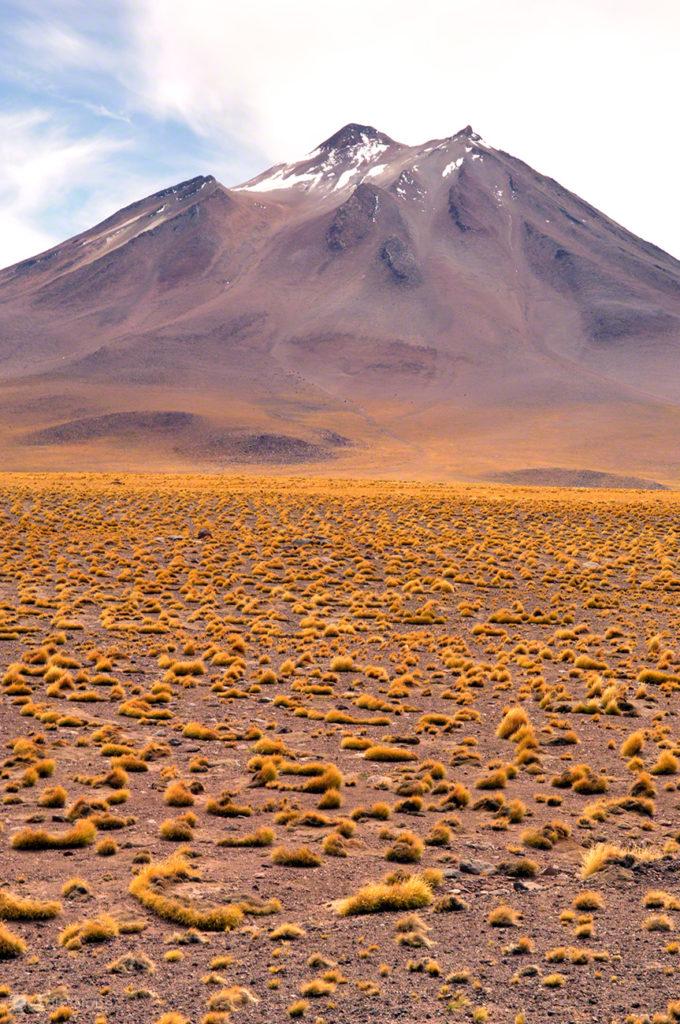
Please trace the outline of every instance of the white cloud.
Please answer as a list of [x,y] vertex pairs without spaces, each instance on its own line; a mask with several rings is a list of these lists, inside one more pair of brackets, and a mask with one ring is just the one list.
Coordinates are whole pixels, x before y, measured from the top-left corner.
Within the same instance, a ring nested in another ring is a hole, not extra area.
[[262,151],[264,163],[300,156],[347,121],[369,122],[407,143],[451,134],[469,122],[495,145],[505,148],[556,178],[634,230],[680,252],[680,213],[669,216],[668,195],[673,195],[680,150],[672,104],[677,93],[676,42],[680,28],[680,7],[675,0],[514,0],[344,0],[340,6],[319,0],[250,0],[246,3],[214,0],[126,0],[131,45],[125,67],[139,104],[159,117],[175,117],[215,143],[222,141]]
[[[32,54],[40,71],[49,71],[63,73],[77,69],[115,71],[117,65],[115,53],[106,39],[96,39],[92,32],[85,33],[63,20],[69,13],[68,8],[62,5],[61,10],[58,5],[53,12],[26,11],[31,16],[13,26],[11,31],[15,46],[23,49],[27,55]],[[71,17],[78,17],[78,9],[70,12]]]
[[91,185],[107,174],[106,160],[122,147],[119,141],[100,136],[73,139],[45,110],[35,110],[0,114],[0,267],[30,256],[63,239],[53,236],[45,227],[45,216],[50,209],[64,204],[65,196],[84,184]]
[[56,64],[80,67],[86,66],[92,61],[91,43],[74,31],[66,29],[56,23],[40,24],[40,30],[38,34],[31,32],[27,29],[23,34],[25,41],[39,49],[44,59],[48,59]]
[[58,240],[38,227],[31,225],[20,215],[11,209],[0,212],[0,269],[44,251],[54,245]]

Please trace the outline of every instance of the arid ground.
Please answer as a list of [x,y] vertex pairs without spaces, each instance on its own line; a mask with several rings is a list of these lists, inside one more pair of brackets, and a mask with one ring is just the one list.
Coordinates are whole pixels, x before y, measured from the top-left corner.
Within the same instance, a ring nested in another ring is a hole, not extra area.
[[0,800],[0,1021],[75,1021],[80,1024],[204,1024],[303,1021],[343,1024],[439,1021],[526,1024],[661,1024],[680,1020],[680,639],[679,494],[669,491],[592,491],[224,477],[45,475],[0,476]]

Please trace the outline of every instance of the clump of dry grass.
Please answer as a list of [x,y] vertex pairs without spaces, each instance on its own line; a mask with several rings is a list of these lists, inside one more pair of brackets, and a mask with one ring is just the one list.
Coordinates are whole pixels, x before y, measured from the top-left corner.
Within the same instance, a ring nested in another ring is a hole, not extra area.
[[368,747],[362,755],[365,759],[380,762],[392,762],[397,763],[417,760],[416,755],[411,751],[398,747],[385,744],[379,744]]
[[61,891],[62,896],[69,899],[86,897],[91,896],[91,889],[88,883],[84,880],[78,877],[74,877],[67,880],[63,885]]
[[191,792],[187,789],[186,784],[179,780],[174,780],[168,784],[164,794],[164,801],[168,806],[179,807],[191,806],[195,803],[195,799]]
[[67,802],[68,796],[66,789],[62,786],[53,786],[45,789],[40,796],[38,800],[38,805],[47,808],[63,808]]
[[26,952],[27,946],[24,940],[10,931],[7,927],[0,923],[0,960],[17,958]]
[[215,729],[205,726],[198,722],[188,722],[184,727],[181,734],[186,738],[202,741],[213,741],[219,739],[219,732]]
[[508,781],[508,772],[506,768],[499,767],[478,778],[475,782],[475,788],[482,790],[496,790],[505,788]]
[[11,845],[14,849],[40,851],[40,850],[82,848],[91,844],[96,837],[97,829],[93,822],[87,819],[81,819],[70,829],[60,834],[50,833],[42,829],[35,830],[29,827],[22,829],[12,837]]
[[645,734],[644,730],[637,730],[628,736],[621,744],[619,751],[622,757],[632,757],[640,753],[643,748],[645,740]]
[[331,662],[330,668],[332,672],[353,672],[358,671],[357,667],[352,656],[346,655],[337,655]]
[[425,845],[435,847],[444,847],[449,845],[453,837],[453,831],[445,822],[438,822],[432,826],[429,833],[424,838]]
[[147,955],[143,953],[125,953],[109,963],[106,968],[109,973],[118,974],[138,974],[142,973],[151,974],[155,973],[156,967],[154,963]]
[[273,929],[269,934],[270,939],[277,941],[290,941],[299,939],[305,937],[307,933],[302,927],[296,924],[284,922]]
[[676,775],[680,769],[680,760],[669,750],[663,750],[660,753],[656,762],[650,769],[651,775]]
[[313,772],[309,766],[297,766],[303,769],[302,774],[310,774],[311,778],[303,785],[303,792],[322,794],[329,790],[338,791],[343,784],[344,780],[340,770],[335,764],[327,764],[323,765],[315,766]]
[[503,953],[506,955],[519,956],[528,955],[534,952],[535,946],[533,940],[527,936],[521,936],[516,942],[511,943],[503,948]]
[[334,983],[321,978],[317,978],[305,983],[301,985],[300,992],[303,997],[319,998],[333,994],[338,986]]
[[522,916],[520,912],[505,904],[502,904],[490,911],[487,918],[488,923],[493,927],[501,928],[516,927],[519,923]]
[[342,916],[398,911],[404,911],[420,909],[431,904],[434,898],[431,883],[422,875],[414,875],[392,881],[365,884],[355,895],[337,901],[334,905],[336,912]]
[[309,1001],[305,999],[296,1000],[288,1006],[287,1011],[288,1016],[295,1019],[303,1016],[309,1007]]
[[176,676],[192,676],[203,675],[205,672],[205,666],[201,660],[189,660],[187,661],[173,661],[169,667],[170,671]]
[[230,794],[226,793],[218,798],[212,798],[207,801],[206,806],[206,810],[208,814],[219,817],[233,818],[238,817],[250,817],[253,813],[253,808],[247,805],[236,804]]
[[120,935],[120,925],[111,915],[103,914],[96,918],[87,919],[67,925],[59,935],[59,944],[69,950],[77,950],[86,944],[97,944],[110,941]]
[[266,847],[271,846],[275,838],[275,834],[274,830],[266,826],[260,826],[255,832],[240,836],[228,836],[221,839],[217,842],[217,846],[229,848],[254,847]]
[[108,857],[116,855],[118,851],[118,845],[112,838],[108,837],[100,840],[95,847],[95,853],[99,856],[104,857]]
[[338,832],[330,832],[324,839],[322,843],[322,851],[328,856],[340,857],[344,858],[348,856],[348,848],[344,837]]
[[561,988],[566,984],[567,978],[563,975],[557,972],[544,976],[541,980],[542,985],[549,988]]
[[368,808],[361,806],[357,807],[352,811],[350,816],[353,821],[360,821],[365,819],[388,820],[392,813],[392,809],[388,803],[382,802],[377,802]]
[[551,822],[537,829],[527,829],[522,832],[520,838],[523,845],[531,849],[548,850],[552,849],[557,842],[568,837],[571,831],[570,827],[564,823],[560,822]]
[[649,915],[643,920],[643,928],[648,931],[654,931],[669,932],[674,930],[674,923],[672,918],[666,914],[657,913]]
[[343,801],[342,795],[338,789],[333,788],[329,788],[324,791],[318,804],[318,808],[322,810],[326,809],[328,810],[341,808]]
[[163,840],[176,842],[189,842],[193,839],[194,833],[194,828],[197,822],[196,816],[193,813],[189,812],[176,818],[165,819],[161,824],[159,828],[159,834]]
[[257,1004],[260,1000],[256,996],[243,986],[233,985],[221,989],[210,997],[208,1001],[208,1007],[210,1010],[221,1011],[231,1013],[241,1008]]
[[66,1004],[62,1004],[50,1012],[48,1020],[49,1020],[50,1024],[62,1024],[67,1021],[72,1020],[75,1014],[75,1010]]
[[0,890],[0,920],[27,921],[38,921],[49,920],[59,915],[62,909],[61,904],[56,901],[43,901],[36,899],[17,896],[7,890]]
[[521,857],[516,859],[503,861],[498,866],[499,872],[510,877],[519,878],[535,878],[538,873],[540,866],[538,863],[530,858]]
[[144,906],[162,918],[185,926],[208,931],[228,931],[238,926],[243,921],[243,912],[240,907],[233,903],[203,909],[195,907],[177,896],[167,895],[156,886],[173,881],[193,880],[197,877],[190,867],[188,860],[179,853],[164,861],[152,862],[142,869],[129,885],[129,892]]
[[585,880],[593,874],[604,869],[610,864],[618,864],[651,863],[677,852],[678,845],[672,841],[662,847],[635,847],[625,848],[615,844],[604,842],[595,844],[583,853],[582,857],[580,877]]
[[680,897],[669,893],[663,890],[649,890],[645,895],[643,899],[643,907],[651,909],[680,910]]
[[272,862],[277,865],[289,867],[304,868],[318,867],[321,863],[321,857],[306,846],[296,847],[289,847],[281,845],[277,847],[272,851],[271,856]]
[[520,706],[515,706],[506,711],[501,722],[496,731],[497,738],[502,739],[510,739],[523,727],[529,725],[529,718],[524,708]]
[[424,851],[424,843],[416,834],[409,830],[402,830],[396,837],[394,843],[390,846],[385,854],[385,858],[389,861],[400,863],[415,863],[419,862]]
[[586,890],[576,895],[573,900],[572,905],[576,910],[585,911],[599,911],[605,909],[605,902],[601,893],[593,890]]
[[411,948],[430,948],[433,944],[432,940],[429,938],[428,933],[431,929],[421,917],[416,912],[411,912],[398,920],[395,927],[397,944]]

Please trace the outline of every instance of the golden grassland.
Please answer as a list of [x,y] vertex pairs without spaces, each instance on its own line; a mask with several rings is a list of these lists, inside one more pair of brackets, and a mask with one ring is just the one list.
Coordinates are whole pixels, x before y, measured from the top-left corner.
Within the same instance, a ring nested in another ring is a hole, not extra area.
[[672,492],[587,491],[236,476],[0,475],[0,969],[0,1024],[22,1019],[27,1008],[46,1020],[117,1024],[199,1024],[300,1019],[318,1023],[415,1019],[537,1024],[548,1018],[623,1024],[669,1024],[680,1019],[680,563],[680,496]]

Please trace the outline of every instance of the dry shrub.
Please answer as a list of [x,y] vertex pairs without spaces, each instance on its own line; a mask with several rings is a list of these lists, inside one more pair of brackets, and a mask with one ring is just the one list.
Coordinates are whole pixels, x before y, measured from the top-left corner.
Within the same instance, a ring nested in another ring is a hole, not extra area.
[[35,830],[27,827],[16,833],[12,838],[11,844],[14,849],[40,851],[40,850],[81,848],[90,845],[96,837],[97,829],[93,822],[86,819],[81,819],[70,829],[60,834],[50,833],[42,829]]
[[336,912],[342,916],[421,909],[431,904],[434,898],[431,884],[420,874],[392,882],[369,883],[365,885],[354,895],[338,901],[334,904]]
[[318,867],[321,863],[321,857],[306,846],[294,847],[278,846],[271,852],[271,858],[273,863],[280,866],[303,868]]
[[52,919],[61,913],[62,908],[60,903],[56,901],[45,901],[17,896],[7,890],[0,890],[0,920],[27,921],[39,921]]
[[12,932],[0,922],[0,960],[17,958],[26,952],[27,946],[24,940]]
[[243,911],[234,903],[202,909],[194,907],[180,898],[160,891],[158,887],[169,882],[179,882],[197,879],[196,874],[192,871],[188,860],[179,853],[164,861],[151,863],[142,869],[129,885],[129,892],[144,906],[162,918],[185,926],[208,931],[228,931],[238,926],[243,921]]

